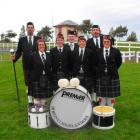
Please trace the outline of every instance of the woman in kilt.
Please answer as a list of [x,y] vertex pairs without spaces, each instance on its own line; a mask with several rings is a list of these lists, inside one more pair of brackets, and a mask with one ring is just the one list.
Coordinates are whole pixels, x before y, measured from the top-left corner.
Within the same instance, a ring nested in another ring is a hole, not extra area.
[[104,37],[103,35],[103,48],[99,48],[101,49],[97,50],[96,55],[97,55],[96,60],[97,75],[96,80],[96,91],[97,95],[99,98],[99,104],[102,105],[106,105],[113,106],[115,102],[115,97],[120,96],[120,82],[119,77],[118,70],[122,63],[122,59],[120,51],[117,49],[112,47],[113,41],[112,43],[112,39],[109,35],[105,35]]
[[45,43],[43,39],[39,39],[37,42],[37,51],[32,54],[32,67],[33,69],[31,75],[31,89],[34,99],[34,104],[41,105],[45,105],[46,103],[46,99],[51,96],[52,96],[52,89],[51,85],[52,80],[51,64],[51,59],[50,54],[46,53],[46,47]]

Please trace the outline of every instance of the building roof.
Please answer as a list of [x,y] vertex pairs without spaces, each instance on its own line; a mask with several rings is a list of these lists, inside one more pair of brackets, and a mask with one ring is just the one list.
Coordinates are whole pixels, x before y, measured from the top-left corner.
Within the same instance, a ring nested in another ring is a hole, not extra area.
[[66,20],[61,23],[59,23],[59,24],[54,26],[54,27],[61,26],[78,26],[78,24],[70,20]]

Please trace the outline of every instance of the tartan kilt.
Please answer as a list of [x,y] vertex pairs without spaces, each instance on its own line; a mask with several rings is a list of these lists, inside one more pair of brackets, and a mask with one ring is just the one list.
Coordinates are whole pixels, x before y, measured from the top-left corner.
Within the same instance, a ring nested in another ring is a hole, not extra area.
[[110,77],[106,76],[103,77],[96,80],[96,92],[97,96],[102,97],[115,97],[120,96],[120,80],[118,79],[111,79]]
[[45,98],[49,97],[53,95],[52,90],[53,90],[52,85],[52,83],[48,80],[46,76],[43,75],[41,76],[39,81],[32,82],[31,86],[32,92],[32,96],[36,98]]
[[76,76],[80,81],[80,85],[81,85],[87,89],[90,94],[92,93],[93,82],[91,77],[87,76],[83,75],[85,74],[81,75],[81,74],[77,76]]

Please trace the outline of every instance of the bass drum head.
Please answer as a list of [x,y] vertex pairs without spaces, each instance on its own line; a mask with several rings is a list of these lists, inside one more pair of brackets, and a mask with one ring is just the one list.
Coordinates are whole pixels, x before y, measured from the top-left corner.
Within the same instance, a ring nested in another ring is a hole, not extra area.
[[93,108],[93,114],[95,114],[101,116],[110,116],[115,114],[115,109],[113,107],[109,106],[97,106]]
[[84,93],[81,89],[81,85],[80,88],[74,88],[70,87],[66,88],[62,88],[59,90],[57,90],[57,92],[53,98],[50,104],[50,113],[53,120],[57,125],[66,129],[75,129],[80,128],[87,124],[87,123],[90,119],[92,114],[92,105],[89,97],[87,93]]

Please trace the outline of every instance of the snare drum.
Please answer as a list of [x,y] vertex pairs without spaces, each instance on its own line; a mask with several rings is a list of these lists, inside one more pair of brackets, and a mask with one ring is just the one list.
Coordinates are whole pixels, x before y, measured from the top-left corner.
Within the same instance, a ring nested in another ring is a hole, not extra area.
[[80,128],[87,124],[91,117],[92,113],[92,106],[89,93],[87,91],[83,86],[73,87],[69,86],[65,88],[59,88],[56,92],[50,103],[50,114],[52,118],[53,121],[60,127],[67,129],[75,129]]
[[43,107],[42,106],[39,111],[39,109],[36,111],[34,107],[32,107],[28,109],[28,123],[31,128],[42,129],[42,128],[46,128],[50,126],[50,116],[49,111],[48,111]]
[[93,119],[92,126],[98,129],[110,129],[114,127],[114,121],[115,109],[109,106],[97,106],[93,108]]

